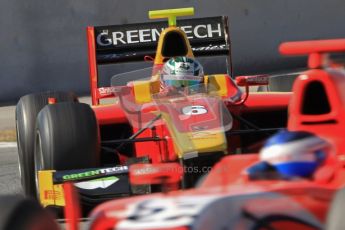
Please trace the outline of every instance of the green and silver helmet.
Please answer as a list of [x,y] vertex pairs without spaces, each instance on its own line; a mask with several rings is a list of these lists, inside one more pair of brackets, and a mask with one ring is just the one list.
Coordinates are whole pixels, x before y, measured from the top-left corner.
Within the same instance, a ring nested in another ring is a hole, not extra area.
[[168,60],[163,66],[161,76],[161,80],[164,86],[171,86],[180,88],[181,87],[188,87],[193,85],[197,85],[203,82],[204,73],[201,64],[197,61],[191,58],[185,57],[175,57]]

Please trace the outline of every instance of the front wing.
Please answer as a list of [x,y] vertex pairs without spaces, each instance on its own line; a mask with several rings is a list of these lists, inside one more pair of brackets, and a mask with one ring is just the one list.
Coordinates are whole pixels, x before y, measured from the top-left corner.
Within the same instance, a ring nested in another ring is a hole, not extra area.
[[119,197],[128,196],[133,194],[129,179],[129,173],[128,166],[114,166],[116,167],[69,170],[62,171],[48,170],[38,171],[38,180],[39,200],[44,207],[51,206],[65,206],[64,193],[62,184],[66,182],[73,182],[79,193],[81,198],[81,203],[84,204],[94,205],[103,201]]

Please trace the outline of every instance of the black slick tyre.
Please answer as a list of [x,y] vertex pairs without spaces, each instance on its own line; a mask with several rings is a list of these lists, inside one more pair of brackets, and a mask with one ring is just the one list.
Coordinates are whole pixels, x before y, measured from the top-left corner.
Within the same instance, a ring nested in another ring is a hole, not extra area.
[[35,163],[35,176],[39,170],[65,170],[89,168],[100,167],[100,141],[97,122],[94,112],[88,104],[69,102],[48,105],[37,115],[36,128],[35,155],[34,159]]
[[36,118],[41,109],[48,104],[48,98],[52,97],[56,99],[57,103],[67,101],[77,101],[77,97],[73,93],[63,92],[46,92],[42,93],[31,94],[21,97],[16,107],[16,126],[18,149],[19,165],[19,169],[21,178],[21,182],[25,195],[35,197],[35,188],[34,163],[34,150],[35,134]]

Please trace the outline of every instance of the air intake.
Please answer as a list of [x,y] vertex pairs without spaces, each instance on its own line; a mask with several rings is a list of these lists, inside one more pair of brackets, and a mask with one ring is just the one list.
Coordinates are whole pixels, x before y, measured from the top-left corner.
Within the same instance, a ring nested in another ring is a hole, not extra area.
[[306,86],[303,98],[302,106],[301,110],[302,109],[301,113],[304,115],[321,115],[330,113],[331,109],[327,94],[324,85],[319,81],[312,81]]
[[168,58],[178,56],[187,56],[188,51],[187,46],[185,42],[185,40],[182,34],[178,32],[174,31],[170,31],[165,35],[162,47],[162,54],[163,56]]

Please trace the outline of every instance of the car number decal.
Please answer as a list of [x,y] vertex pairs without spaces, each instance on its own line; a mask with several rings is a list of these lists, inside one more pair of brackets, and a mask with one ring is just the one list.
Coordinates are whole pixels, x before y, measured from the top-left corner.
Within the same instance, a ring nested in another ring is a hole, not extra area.
[[206,114],[208,112],[206,108],[204,106],[200,105],[197,105],[193,106],[187,106],[183,108],[182,109],[182,113],[185,115],[197,115]]
[[188,226],[192,224],[194,220],[207,205],[211,203],[219,197],[215,196],[196,196],[198,197],[184,196],[186,197],[174,198],[159,198],[151,199],[139,202],[128,206],[127,214],[127,218],[121,221],[117,227],[120,229],[140,229],[169,228],[177,227],[182,226]]

